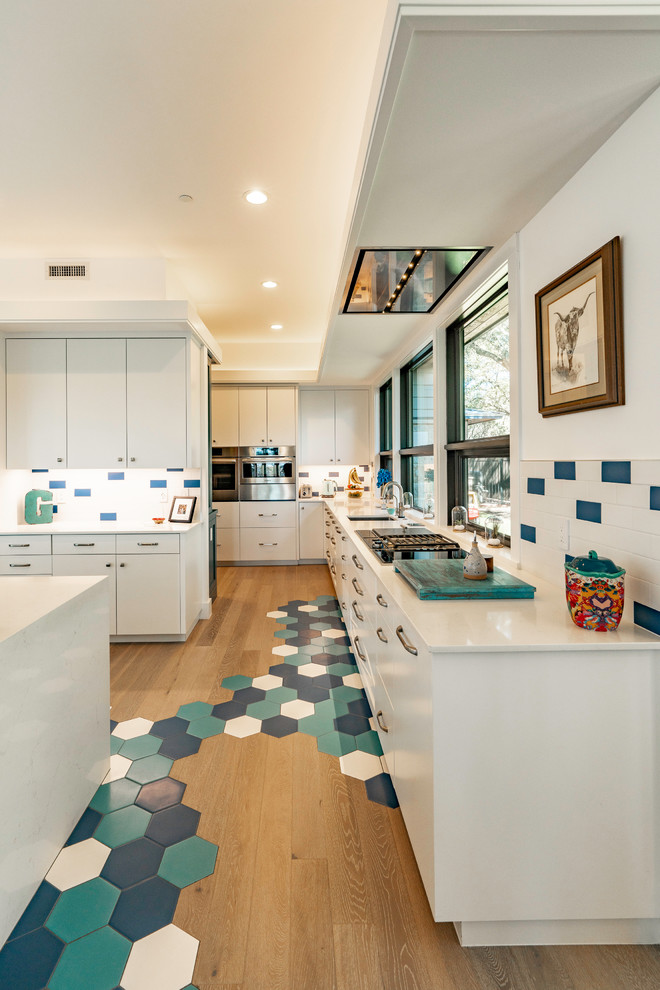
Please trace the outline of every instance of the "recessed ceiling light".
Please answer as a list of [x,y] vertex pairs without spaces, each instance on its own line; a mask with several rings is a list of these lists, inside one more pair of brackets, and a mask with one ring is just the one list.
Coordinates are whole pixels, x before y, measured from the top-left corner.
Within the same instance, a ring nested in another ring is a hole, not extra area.
[[281,324],[272,324],[269,328],[273,331],[278,331],[283,329],[283,325]]
[[189,194],[180,194],[178,198],[180,202],[189,202],[193,200],[193,197]]
[[243,195],[246,201],[254,205],[261,205],[267,202],[268,198],[267,194],[261,190],[256,189],[248,191]]
[[270,289],[276,288],[278,284],[276,281],[270,280],[264,280],[266,281],[262,281],[261,285],[265,288]]

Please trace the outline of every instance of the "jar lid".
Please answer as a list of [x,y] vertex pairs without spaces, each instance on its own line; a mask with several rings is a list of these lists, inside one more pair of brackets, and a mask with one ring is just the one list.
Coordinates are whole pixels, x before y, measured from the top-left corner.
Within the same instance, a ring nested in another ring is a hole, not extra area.
[[625,570],[615,565],[611,559],[599,557],[596,551],[590,550],[587,556],[580,556],[565,564],[565,568],[574,570],[581,574],[591,576],[603,576],[616,577],[625,574]]

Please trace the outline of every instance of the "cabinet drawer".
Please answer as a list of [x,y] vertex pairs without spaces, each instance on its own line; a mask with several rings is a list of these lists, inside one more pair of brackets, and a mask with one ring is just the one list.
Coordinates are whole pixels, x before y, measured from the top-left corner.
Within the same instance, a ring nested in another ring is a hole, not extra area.
[[237,528],[239,525],[239,502],[219,502],[212,505],[217,511],[217,528]]
[[36,536],[4,536],[0,537],[0,555],[20,555],[51,554],[51,535],[38,535]]
[[216,532],[217,558],[220,562],[227,561],[236,561],[240,559],[240,544],[239,537],[240,531],[236,528],[230,528],[226,529],[218,529]]
[[147,533],[134,535],[122,534],[116,536],[116,552],[124,554],[179,554],[179,534],[161,534]]
[[72,554],[76,555],[89,554],[115,554],[115,534],[105,534],[83,534],[74,536],[53,535],[53,554]]
[[258,560],[295,560],[297,556],[296,547],[295,528],[275,528],[255,529],[242,529],[240,536],[240,557],[241,561]]
[[275,528],[296,527],[296,502],[246,502],[240,503],[240,521],[241,527],[271,527]]
[[50,575],[52,572],[52,559],[49,553],[47,556],[43,555],[27,556],[8,556],[0,557],[0,575]]

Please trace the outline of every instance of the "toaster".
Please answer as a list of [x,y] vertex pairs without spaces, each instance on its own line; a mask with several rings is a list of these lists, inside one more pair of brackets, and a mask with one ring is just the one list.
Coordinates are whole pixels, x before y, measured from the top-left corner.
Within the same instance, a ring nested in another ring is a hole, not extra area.
[[299,490],[299,498],[303,499],[304,498],[312,498],[312,486],[309,484],[301,484]]

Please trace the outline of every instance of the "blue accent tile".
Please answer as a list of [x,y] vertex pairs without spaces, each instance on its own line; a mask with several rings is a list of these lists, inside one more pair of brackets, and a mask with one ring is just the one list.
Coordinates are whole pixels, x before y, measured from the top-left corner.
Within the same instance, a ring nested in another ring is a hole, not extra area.
[[660,487],[652,486],[650,488],[650,509],[655,510],[660,510]]
[[169,846],[196,834],[201,812],[184,805],[178,804],[153,814],[146,831],[146,837],[163,846]]
[[335,478],[339,477],[339,472],[329,472],[327,476],[331,478]]
[[66,842],[65,846],[73,845],[92,837],[95,830],[102,816],[100,813],[88,807],[83,813]]
[[660,635],[660,611],[634,601],[634,622],[639,625],[657,635]]
[[40,885],[10,935],[8,941],[18,938],[42,926],[60,895],[60,891],[45,880]]
[[159,750],[159,754],[171,759],[176,760],[198,753],[201,743],[201,739],[185,733],[172,736],[168,736],[163,742]]
[[521,524],[521,539],[532,543],[536,543],[536,528],[525,524]]
[[167,480],[150,480],[150,488],[167,488]]
[[299,478],[308,478],[309,476],[309,472],[302,472],[302,471],[298,473]]
[[185,733],[190,723],[190,720],[175,716],[154,722],[150,731],[150,735],[162,738],[182,733]]
[[117,517],[116,512],[100,512],[100,521],[116,521]]
[[74,489],[74,497],[91,497],[91,489],[84,489]]
[[56,489],[63,489],[67,486],[65,481],[49,481],[49,489],[53,490]]
[[603,482],[627,484],[631,483],[631,461],[603,461],[601,469],[601,478]]
[[109,481],[124,480],[125,476],[123,471],[119,471],[115,472],[108,472],[108,477],[107,475]]
[[143,837],[127,843],[112,850],[101,872],[101,877],[121,889],[133,886],[149,877],[157,875],[164,852],[163,846]]
[[601,523],[601,503],[580,500],[576,500],[576,518],[586,521],[590,521],[596,523]]
[[183,484],[183,488],[200,488],[201,484],[200,480],[190,479],[184,479]]
[[173,468],[167,468],[166,471],[171,472],[183,472],[184,469],[181,467],[175,467]]
[[158,876],[154,876],[122,892],[109,922],[110,926],[130,940],[137,941],[170,924],[177,905],[179,889]]
[[57,513],[58,511],[58,507],[57,505],[53,505],[53,513]]
[[266,735],[281,738],[298,732],[298,722],[294,719],[280,714],[263,720],[261,726],[261,732]]
[[64,947],[64,943],[49,931],[42,927],[7,943],[0,952],[0,987],[15,990],[40,990],[47,986]]
[[554,464],[554,475],[555,479],[572,480],[576,480],[576,470],[574,461],[556,461]]
[[528,478],[527,485],[527,491],[529,494],[540,495],[545,495],[545,479],[541,478]]
[[368,798],[377,803],[396,809],[399,805],[397,797],[389,774],[382,773],[365,781],[365,785]]
[[49,469],[32,469],[32,473],[48,473]]

